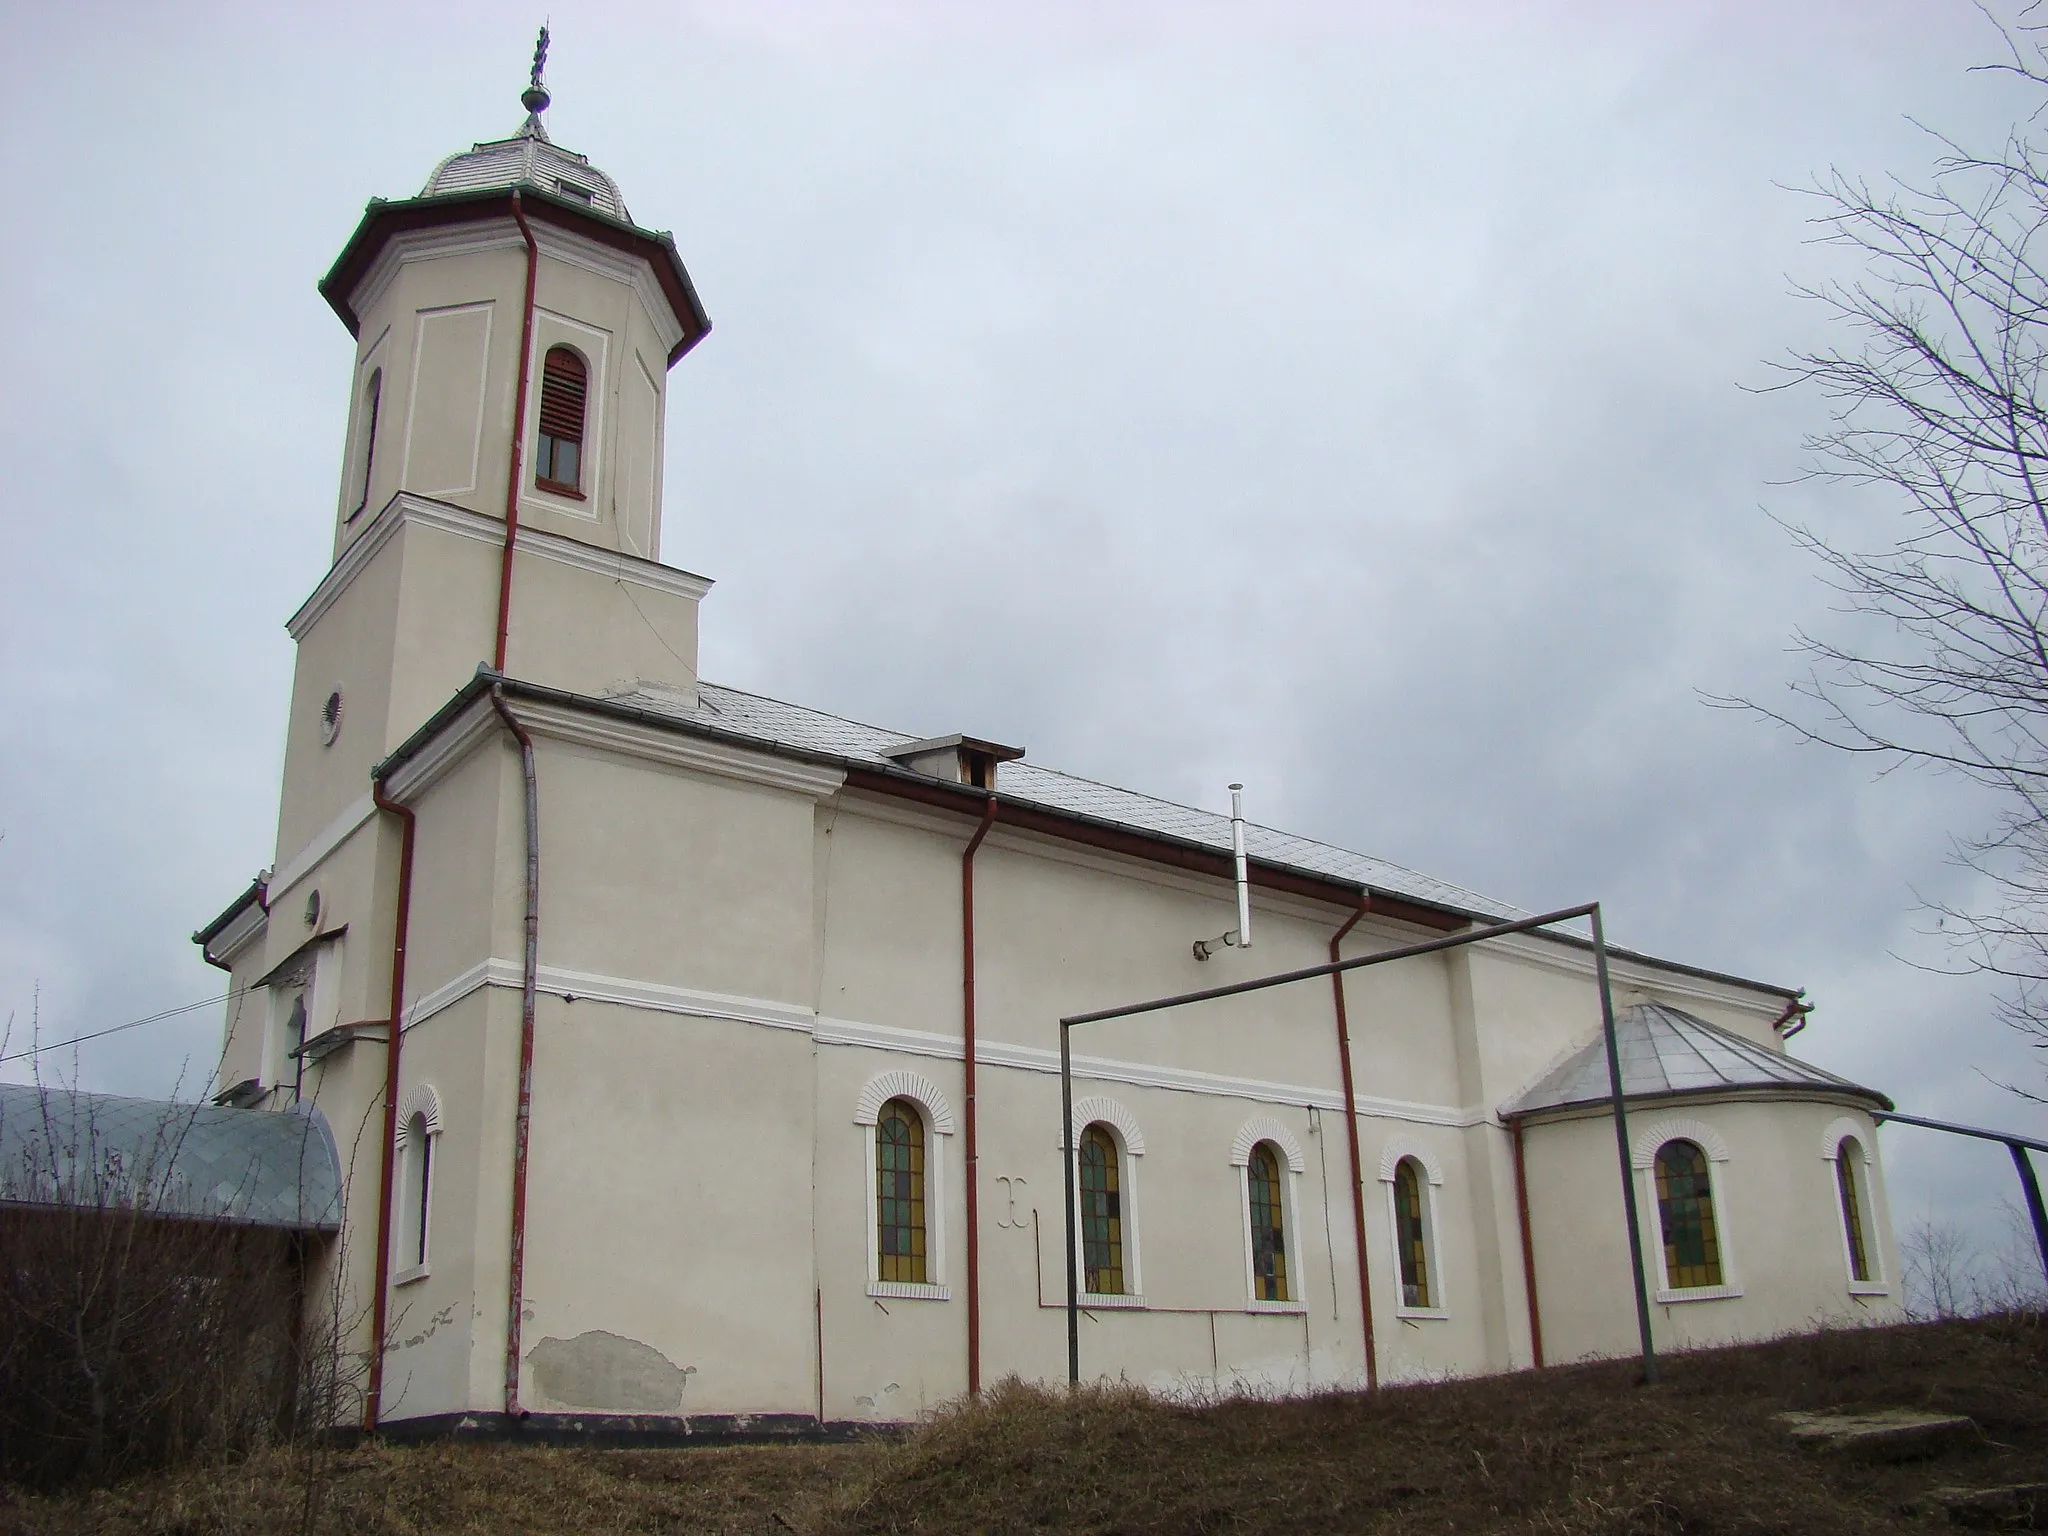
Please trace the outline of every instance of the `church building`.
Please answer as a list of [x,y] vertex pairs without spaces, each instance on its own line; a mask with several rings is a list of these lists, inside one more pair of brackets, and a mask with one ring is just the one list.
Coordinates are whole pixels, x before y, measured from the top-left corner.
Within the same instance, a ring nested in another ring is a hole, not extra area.
[[[342,1221],[308,1285],[362,1359],[364,1424],[404,1433],[761,1434],[900,1420],[1010,1375],[1056,1382],[1067,1372],[1065,1150],[1077,1181],[1082,1374],[1172,1388],[1304,1392],[1634,1353],[1633,1285],[1592,949],[1552,929],[1075,1032],[1072,1120],[1062,1121],[1061,1016],[1368,954],[1523,916],[1498,902],[1369,856],[1073,776],[942,720],[898,732],[700,678],[697,623],[713,583],[662,558],[666,381],[711,329],[674,239],[637,222],[614,180],[549,137],[538,64],[518,132],[447,157],[415,196],[371,202],[319,289],[355,342],[330,564],[286,624],[297,649],[274,863],[195,938],[231,979],[218,1102],[253,1113],[317,1109],[340,1153]],[[1787,1054],[1807,1010],[1795,991],[1618,950],[1611,970],[1652,1323],[1660,1350],[1899,1316],[1899,1268],[1872,1117],[1888,1100]],[[1241,919],[1232,837],[1242,833],[1249,898]]]

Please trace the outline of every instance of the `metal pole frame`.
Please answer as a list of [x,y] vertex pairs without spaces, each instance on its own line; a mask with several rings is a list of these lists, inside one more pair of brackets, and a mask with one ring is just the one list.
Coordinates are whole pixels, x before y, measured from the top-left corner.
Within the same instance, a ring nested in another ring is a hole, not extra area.
[[1595,902],[1357,957],[1240,982],[1060,1018],[1060,1059],[1066,1226],[1068,1371],[1070,1388],[1079,1386],[1079,1251],[1077,1178],[1073,1128],[1071,1031],[1074,1027],[1211,1001],[1438,952],[1570,921],[1590,919],[1619,1159],[1644,1381],[1653,1384],[1658,1378],[1639,1218],[1610,986],[1608,955],[1599,903]]
[[2042,1191],[2028,1151],[2048,1152],[2048,1143],[2004,1132],[1888,1111],[1876,1111],[1871,1117],[1878,1122],[1891,1122],[2001,1143],[2006,1146],[2019,1177],[2043,1268],[2044,1278],[2048,1278],[2048,1207],[2044,1207]]

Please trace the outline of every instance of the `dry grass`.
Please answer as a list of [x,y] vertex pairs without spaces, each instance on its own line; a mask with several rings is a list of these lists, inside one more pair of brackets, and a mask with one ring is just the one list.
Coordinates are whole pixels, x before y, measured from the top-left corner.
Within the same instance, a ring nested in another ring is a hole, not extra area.
[[[890,1532],[1498,1531],[1699,1536],[1722,1532],[1865,1533],[1939,1528],[1905,1508],[1930,1485],[2048,1478],[2048,1319],[2026,1316],[1815,1336],[1670,1360],[1659,1388],[1636,1387],[1632,1366],[1606,1365],[1280,1403],[1163,1404],[1129,1388],[1053,1394],[1013,1383],[944,1413],[900,1443],[613,1452],[477,1446],[371,1447],[334,1455],[312,1530],[355,1533],[558,1532],[800,1532],[813,1536]],[[0,1502],[0,1532],[209,1536],[302,1529],[312,1452],[266,1454],[222,1469],[140,1481],[89,1496]],[[1968,1413],[1985,1432],[1978,1445],[1925,1464],[1840,1466],[1795,1450],[1771,1416],[1788,1408],[1903,1406]]]

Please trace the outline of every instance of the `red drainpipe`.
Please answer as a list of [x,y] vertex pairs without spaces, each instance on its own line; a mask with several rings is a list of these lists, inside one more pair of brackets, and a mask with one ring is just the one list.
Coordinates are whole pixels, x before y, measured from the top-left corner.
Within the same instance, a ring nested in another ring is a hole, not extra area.
[[1513,1156],[1524,1274],[1531,1335],[1534,1369],[1544,1369],[1545,1359],[1542,1338],[1533,1239],[1526,1174],[1523,1125],[1518,1120],[1513,1127]]
[[526,862],[520,1051],[514,1135],[504,1383],[505,1413],[513,1421],[523,1416],[519,1396],[523,1310],[523,1269],[537,987],[539,862],[537,784],[532,738],[507,705],[501,684],[493,684],[490,695],[495,709],[519,745],[524,783]]
[[[1367,1391],[1375,1391],[1378,1385],[1374,1323],[1367,1244],[1361,1145],[1343,973],[1332,974],[1336,1027],[1345,1104],[1352,1201],[1363,1324],[1363,1343]],[[1371,909],[1370,892],[1360,890],[1358,907],[1329,940],[1329,955],[1333,964],[1341,959],[1340,945],[1349,932]]]
[[965,849],[962,859],[964,1123],[964,1150],[966,1170],[966,1268],[968,1391],[973,1396],[980,1390],[980,1342],[978,1153],[974,871],[975,856],[996,817],[998,803],[992,791],[987,798],[978,826]]
[[511,195],[511,210],[525,243],[527,256],[523,316],[505,512],[506,528],[502,559],[492,668],[502,675],[506,666],[515,542],[518,529],[518,500],[523,464],[524,422],[530,384],[530,352],[536,297],[538,252],[536,242],[525,216],[518,189]]
[[379,810],[396,815],[400,820],[401,840],[390,984],[390,1013],[384,1093],[383,1131],[376,1230],[376,1253],[368,1375],[364,1401],[363,1430],[374,1434],[379,1422],[386,1341],[388,1289],[403,1008],[416,820],[414,810],[389,798],[381,781],[373,780],[373,800]]

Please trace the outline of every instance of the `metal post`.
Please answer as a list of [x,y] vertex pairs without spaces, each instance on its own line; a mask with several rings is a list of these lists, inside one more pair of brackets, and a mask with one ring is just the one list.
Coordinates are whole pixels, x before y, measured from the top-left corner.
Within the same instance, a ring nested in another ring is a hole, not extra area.
[[1658,1379],[1633,1166],[1632,1150],[1627,1129],[1624,1088],[1610,987],[1608,958],[1599,904],[1594,903],[1590,914],[1613,1114],[1621,1174],[1635,1305],[1638,1320],[1644,1383],[1655,1383]]
[[1076,1167],[1073,1140],[1072,1074],[1070,1048],[1070,1025],[1062,1019],[1060,1031],[1060,1056],[1063,1120],[1062,1148],[1063,1152],[1066,1234],[1068,1367],[1070,1388],[1079,1385],[1079,1331]]
[[2025,1144],[2017,1141],[2007,1141],[2007,1145],[2019,1174],[2043,1267],[2044,1276],[2048,1276],[2048,1209],[2044,1209],[2043,1196]]

